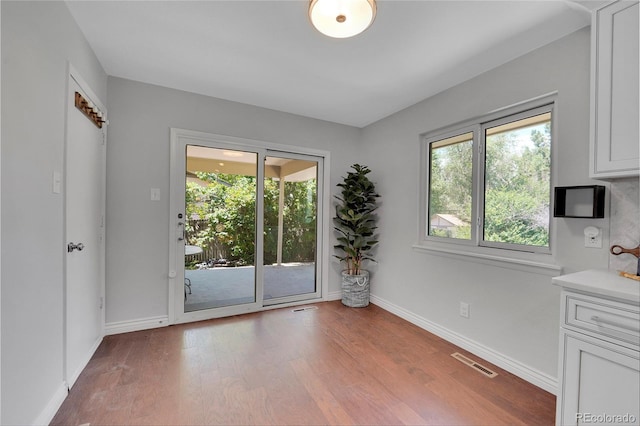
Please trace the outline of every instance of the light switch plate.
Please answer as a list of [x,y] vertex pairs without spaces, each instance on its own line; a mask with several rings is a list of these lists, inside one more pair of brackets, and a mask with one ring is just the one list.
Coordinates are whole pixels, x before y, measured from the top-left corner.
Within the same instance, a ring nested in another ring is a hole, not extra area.
[[158,188],[151,188],[150,192],[150,196],[152,201],[159,201],[160,199],[160,189]]
[[460,302],[460,316],[464,317],[465,318],[469,318],[469,312],[470,308],[469,304],[464,302]]
[[62,177],[61,173],[58,171],[54,171],[52,177],[52,192],[55,194],[61,194]]

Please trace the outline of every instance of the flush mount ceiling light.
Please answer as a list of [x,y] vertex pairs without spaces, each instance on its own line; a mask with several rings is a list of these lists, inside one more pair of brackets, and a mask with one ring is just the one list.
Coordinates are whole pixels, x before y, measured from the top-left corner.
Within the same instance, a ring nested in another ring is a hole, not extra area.
[[337,38],[346,38],[354,36],[364,31],[371,25],[375,18],[377,9],[375,0],[311,0],[309,8],[309,17],[314,27],[321,33],[330,37]]

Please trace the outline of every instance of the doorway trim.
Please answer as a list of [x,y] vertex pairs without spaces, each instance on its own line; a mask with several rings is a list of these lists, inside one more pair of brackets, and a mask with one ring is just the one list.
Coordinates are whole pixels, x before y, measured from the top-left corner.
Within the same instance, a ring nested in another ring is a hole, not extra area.
[[[208,319],[213,317],[208,313],[189,315],[189,319],[179,318],[176,308],[176,285],[182,288],[183,284],[178,282],[178,239],[181,232],[174,209],[177,202],[180,198],[180,191],[185,190],[177,184],[178,180],[179,156],[185,153],[179,152],[179,146],[183,143],[213,145],[219,144],[225,146],[250,147],[260,151],[279,151],[283,153],[299,154],[319,157],[323,158],[324,172],[322,176],[322,186],[325,190],[320,194],[322,198],[321,222],[317,223],[321,230],[321,239],[318,251],[318,258],[321,262],[319,284],[321,291],[321,296],[315,299],[272,305],[265,305],[260,293],[260,299],[256,302],[262,305],[254,311],[260,311],[309,303],[311,301],[322,301],[327,300],[329,286],[328,277],[330,229],[330,216],[329,212],[330,198],[330,155],[328,151],[296,146],[210,133],[177,128],[170,128],[170,160],[169,227],[168,231],[169,241],[168,301],[168,315],[170,324]],[[224,316],[224,309],[220,313]]]

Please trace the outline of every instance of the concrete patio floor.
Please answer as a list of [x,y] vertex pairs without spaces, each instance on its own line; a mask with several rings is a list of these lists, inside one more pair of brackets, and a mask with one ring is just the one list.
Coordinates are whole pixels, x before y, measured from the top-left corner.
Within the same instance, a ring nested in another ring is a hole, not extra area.
[[[255,291],[255,267],[251,266],[244,267],[219,268],[192,270],[185,270],[185,277],[191,281],[191,294],[187,291],[187,298],[185,302],[185,313],[199,310],[253,302]],[[264,265],[264,300],[288,296],[315,292],[315,265],[311,263],[293,263],[278,265]]]

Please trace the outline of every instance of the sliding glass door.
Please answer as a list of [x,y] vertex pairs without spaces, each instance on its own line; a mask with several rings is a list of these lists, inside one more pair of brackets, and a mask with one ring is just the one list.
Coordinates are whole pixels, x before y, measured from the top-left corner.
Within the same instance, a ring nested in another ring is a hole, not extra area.
[[260,310],[266,306],[318,299],[322,296],[319,281],[321,273],[319,253],[322,241],[321,222],[323,157],[271,150],[258,146],[218,140],[172,137],[173,154],[172,163],[172,255],[170,260],[175,269],[170,273],[175,322],[184,322]]
[[258,153],[193,145],[187,145],[185,151],[186,171],[184,179],[185,202],[184,239],[184,312],[190,312],[223,307],[256,303],[256,203],[258,187],[256,178],[257,174]]
[[264,270],[264,289],[263,298],[265,305],[305,299],[320,296],[317,280],[318,214],[318,182],[319,160],[305,156],[280,153],[276,155],[269,152],[265,159],[264,196],[264,242],[263,246]]

